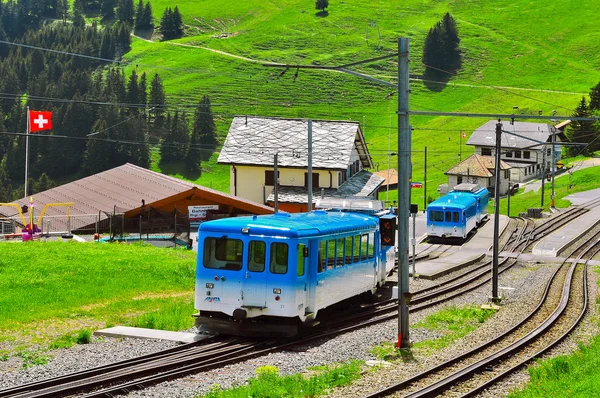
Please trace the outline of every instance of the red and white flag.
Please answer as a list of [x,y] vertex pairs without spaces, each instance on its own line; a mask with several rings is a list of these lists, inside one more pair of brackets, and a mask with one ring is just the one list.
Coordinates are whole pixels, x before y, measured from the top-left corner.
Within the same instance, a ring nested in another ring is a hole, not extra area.
[[462,132],[461,137],[462,138],[466,138],[466,133]]
[[35,111],[29,110],[29,126],[30,132],[34,132],[44,130],[48,130],[52,129],[52,112],[48,111]]

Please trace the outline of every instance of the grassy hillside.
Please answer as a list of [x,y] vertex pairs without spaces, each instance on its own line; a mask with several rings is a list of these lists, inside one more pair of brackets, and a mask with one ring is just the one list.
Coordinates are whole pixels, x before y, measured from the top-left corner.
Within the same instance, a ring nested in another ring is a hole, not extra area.
[[[302,70],[294,80],[294,69],[279,77],[281,69],[266,68],[253,60],[308,64],[340,64],[396,52],[398,36],[411,38],[411,73],[422,74],[424,69],[420,61],[423,41],[429,28],[449,11],[457,21],[464,60],[463,69],[445,85],[412,80],[411,109],[468,112],[512,113],[516,105],[522,113],[550,115],[553,109],[560,115],[569,115],[579,99],[600,80],[600,34],[593,26],[596,14],[593,0],[548,1],[502,0],[492,2],[459,0],[387,2],[331,1],[327,16],[317,16],[313,1],[283,0],[276,3],[253,0],[235,2],[186,0],[178,2],[189,36],[172,42],[150,42],[134,39],[132,51],[125,56],[141,71],[161,73],[171,103],[191,111],[203,94],[210,94],[221,138],[225,136],[232,116],[236,114],[335,119],[353,119],[363,123],[370,150],[379,169],[387,168],[388,136],[392,152],[396,149],[397,98],[389,87],[336,72]],[[460,131],[471,132],[488,119],[413,116],[413,179],[423,180],[423,147],[428,146],[428,181],[430,193],[446,179],[443,173],[458,161]],[[197,182],[227,190],[228,168],[216,165],[214,158],[203,166],[207,170]],[[394,83],[396,74],[396,62],[383,61],[356,68],[362,72]],[[157,22],[169,1],[153,0],[152,4]],[[462,145],[463,158],[473,150]]]

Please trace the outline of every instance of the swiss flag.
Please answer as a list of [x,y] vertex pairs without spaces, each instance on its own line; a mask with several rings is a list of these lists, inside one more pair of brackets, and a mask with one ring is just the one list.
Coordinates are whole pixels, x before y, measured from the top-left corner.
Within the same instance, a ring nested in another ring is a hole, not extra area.
[[52,112],[48,111],[35,111],[29,110],[29,122],[30,132],[34,132],[44,130],[48,130],[52,129]]

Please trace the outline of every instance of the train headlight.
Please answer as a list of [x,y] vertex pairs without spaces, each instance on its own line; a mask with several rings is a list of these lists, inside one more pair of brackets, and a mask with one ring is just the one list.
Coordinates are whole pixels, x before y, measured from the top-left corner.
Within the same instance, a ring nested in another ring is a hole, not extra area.
[[279,301],[280,300],[280,296],[276,296],[275,299],[277,301]]
[[213,289],[214,287],[214,283],[206,283],[205,287],[208,289]]
[[214,278],[215,281],[218,281],[219,279],[218,275],[217,277],[216,275]]
[[282,289],[278,288],[274,288],[273,291],[273,293],[278,295],[281,294],[282,294]]

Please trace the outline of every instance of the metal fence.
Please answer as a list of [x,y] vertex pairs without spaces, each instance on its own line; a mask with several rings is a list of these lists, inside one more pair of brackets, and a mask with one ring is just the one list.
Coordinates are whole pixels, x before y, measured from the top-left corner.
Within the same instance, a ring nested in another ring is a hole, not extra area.
[[[190,225],[187,215],[176,210],[169,212],[165,212],[146,206],[139,216],[126,218],[124,212],[109,212],[102,211],[96,214],[86,214],[51,216],[45,215],[38,226],[41,231],[42,235],[53,235],[76,234],[82,235],[109,234],[110,240],[121,238],[129,234],[135,234],[140,236],[159,233],[172,235],[173,239],[184,234],[189,237]],[[0,218],[0,235],[20,233],[24,227],[23,222],[20,217],[15,216],[10,218]],[[26,217],[26,222],[30,221]]]

